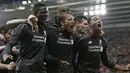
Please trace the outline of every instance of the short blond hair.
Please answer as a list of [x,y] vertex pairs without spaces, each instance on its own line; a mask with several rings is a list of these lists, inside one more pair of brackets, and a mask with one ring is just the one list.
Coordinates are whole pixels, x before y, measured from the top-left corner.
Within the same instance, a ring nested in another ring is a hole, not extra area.
[[66,13],[71,13],[71,9],[69,7],[65,6],[62,6],[57,9],[57,14]]

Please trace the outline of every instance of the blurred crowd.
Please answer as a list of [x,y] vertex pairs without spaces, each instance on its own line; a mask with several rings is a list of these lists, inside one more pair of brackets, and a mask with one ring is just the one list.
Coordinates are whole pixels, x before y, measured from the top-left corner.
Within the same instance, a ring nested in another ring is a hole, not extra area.
[[[107,40],[108,46],[108,56],[110,60],[111,61],[118,64],[123,65],[128,65],[126,64],[130,63],[130,40],[129,35],[130,37],[130,32],[129,28],[115,28],[111,29],[107,29],[105,30],[106,36],[105,36]],[[130,72],[123,72],[119,71],[111,70],[105,67],[103,67],[99,70],[103,72],[101,73],[113,73],[111,72],[116,73],[130,73]]]

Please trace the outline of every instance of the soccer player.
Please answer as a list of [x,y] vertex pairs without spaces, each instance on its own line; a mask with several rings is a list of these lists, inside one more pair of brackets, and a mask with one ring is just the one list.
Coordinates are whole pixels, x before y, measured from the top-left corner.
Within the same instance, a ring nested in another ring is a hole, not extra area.
[[78,53],[79,52],[78,60],[77,64],[78,62],[78,72],[81,73],[99,73],[100,63],[100,61],[106,66],[109,68],[110,68],[122,71],[129,71],[130,69],[127,67],[123,67],[117,64],[115,64],[109,61],[108,58],[107,53],[106,55],[107,48],[107,44],[105,40],[104,41],[103,37],[99,36],[101,35],[102,25],[102,21],[100,17],[96,15],[94,15],[90,17],[89,20],[89,27],[90,25],[89,30],[90,34],[89,34],[90,36],[85,37],[81,39],[75,47],[75,51],[76,49]]
[[80,36],[81,37],[87,34],[89,34],[88,31],[89,30],[88,26],[89,28],[88,23],[88,18],[85,16],[76,16],[74,19],[75,22],[74,33],[76,36]]
[[[36,16],[38,19],[37,24],[35,25],[31,25],[30,23],[26,22],[22,24],[21,24],[16,28],[14,33],[9,42],[8,42],[4,51],[4,53],[3,58],[5,62],[4,56],[10,55],[12,51],[12,47],[18,43],[19,43],[20,46],[19,55],[17,62],[18,65],[16,69],[17,71],[17,73],[46,73],[46,71],[43,65],[44,62],[51,63],[51,62],[61,65],[65,64],[65,62],[55,58],[49,55],[47,49],[46,41],[47,37],[46,32],[44,28],[45,27],[41,27],[41,23],[43,23],[45,18],[46,18],[46,15],[48,12],[46,5],[42,3],[36,3],[33,7],[33,9],[32,14]],[[33,31],[32,29],[33,27]]]
[[53,56],[59,59],[64,60],[70,63],[70,65],[68,65],[61,67],[58,65],[53,66],[51,65],[47,65],[48,69],[48,73],[73,73],[74,71],[72,64],[72,57],[73,49],[72,47],[74,43],[73,33],[72,33],[74,25],[74,18],[72,14],[67,12],[60,12],[58,15],[58,20],[55,21],[55,23],[52,23],[56,25],[56,28],[52,30],[54,30],[53,33],[49,34],[48,39],[49,42],[47,44],[49,45],[48,48],[49,53]]

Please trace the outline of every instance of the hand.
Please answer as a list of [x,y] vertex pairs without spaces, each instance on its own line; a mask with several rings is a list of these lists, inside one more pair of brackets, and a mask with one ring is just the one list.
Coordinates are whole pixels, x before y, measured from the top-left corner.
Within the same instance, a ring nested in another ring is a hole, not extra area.
[[13,54],[17,55],[18,53],[18,49],[16,49],[15,45],[12,49]]
[[127,64],[127,68],[129,68],[130,70],[130,64]]
[[13,60],[13,56],[11,55],[4,54],[3,57],[4,62],[7,64],[8,64]]
[[16,68],[16,64],[13,62],[12,62],[8,64],[7,67],[8,70],[15,70]]
[[130,71],[130,68],[129,67],[125,67],[124,70],[125,71]]
[[102,29],[101,32],[100,36],[104,36],[105,34],[105,33]]
[[62,61],[61,59],[60,64],[61,68],[62,67],[66,65],[70,65],[69,62],[65,61]]
[[117,64],[116,64],[114,68],[117,70],[122,71],[130,71],[130,68],[127,67],[130,65],[125,66],[121,66]]
[[130,68],[126,66],[124,67],[122,67],[122,71],[130,71]]

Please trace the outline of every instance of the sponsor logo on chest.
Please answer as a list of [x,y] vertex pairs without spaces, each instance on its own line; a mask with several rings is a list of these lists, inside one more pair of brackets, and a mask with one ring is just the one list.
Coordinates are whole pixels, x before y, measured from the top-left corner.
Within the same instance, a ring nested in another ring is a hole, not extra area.
[[69,39],[60,37],[58,37],[57,44],[62,44],[73,45],[74,44],[74,40],[73,39]]
[[46,40],[46,37],[44,36],[33,35],[33,37],[32,41],[35,42],[39,42],[43,43],[44,42],[45,44]]
[[46,32],[44,30],[44,35],[33,35],[33,37],[32,41],[35,42],[46,43]]
[[102,40],[99,40],[99,43],[95,43],[97,44],[93,43],[93,41],[89,41],[88,44],[88,50],[86,51],[91,52],[103,52]]

